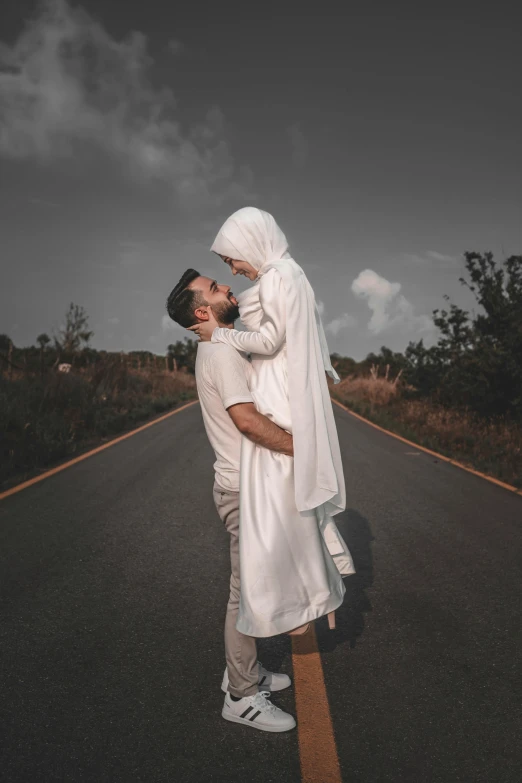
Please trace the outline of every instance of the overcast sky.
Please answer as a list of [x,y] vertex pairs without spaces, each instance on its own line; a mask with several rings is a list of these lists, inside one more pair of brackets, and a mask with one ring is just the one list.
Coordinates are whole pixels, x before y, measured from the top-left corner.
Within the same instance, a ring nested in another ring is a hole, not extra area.
[[[470,3],[430,4],[387,1],[364,4],[298,3],[166,3],[162,0],[84,0],[81,4],[59,1],[3,0],[0,57],[0,328],[20,346],[34,344],[37,334],[58,329],[70,300],[87,308],[96,347],[111,350],[149,349],[162,354],[169,343],[189,333],[170,325],[163,305],[168,294],[187,266],[231,284],[230,271],[208,249],[224,218],[241,206],[256,205],[272,213],[288,237],[293,255],[305,269],[321,303],[330,349],[359,359],[383,345],[402,351],[411,339],[435,340],[431,312],[444,304],[443,293],[467,307],[472,301],[458,282],[465,250],[492,251],[499,257],[522,252],[522,56],[517,19],[500,2],[469,13]],[[247,282],[233,279],[233,291],[241,291]]]

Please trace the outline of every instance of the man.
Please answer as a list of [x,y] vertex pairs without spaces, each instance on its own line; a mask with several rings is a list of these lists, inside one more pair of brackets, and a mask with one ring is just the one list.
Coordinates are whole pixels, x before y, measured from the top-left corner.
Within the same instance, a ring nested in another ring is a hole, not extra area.
[[[227,345],[204,342],[197,345],[196,380],[206,432],[216,455],[214,497],[217,510],[230,536],[231,579],[225,626],[225,649],[227,665],[222,685],[225,695],[222,715],[225,719],[270,732],[282,732],[296,727],[295,719],[272,704],[268,698],[270,691],[282,690],[291,684],[288,675],[267,672],[257,660],[256,640],[237,631],[236,624],[240,598],[239,565],[239,478],[241,434],[261,446],[293,457],[292,436],[258,412],[255,408],[248,384],[250,366],[246,357]],[[167,311],[172,319],[186,328],[208,319],[210,306],[220,325],[231,329],[239,315],[238,304],[229,287],[201,275],[196,270],[188,269],[167,299]]]

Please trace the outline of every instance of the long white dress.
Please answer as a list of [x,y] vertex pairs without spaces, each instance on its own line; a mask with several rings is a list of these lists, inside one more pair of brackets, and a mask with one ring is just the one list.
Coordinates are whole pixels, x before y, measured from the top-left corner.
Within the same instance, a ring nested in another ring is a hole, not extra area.
[[[241,456],[240,493],[240,561],[241,595],[237,629],[244,634],[259,637],[268,637],[290,630],[324,615],[338,607],[342,602],[345,591],[342,576],[355,572],[349,551],[334,522],[323,506],[307,511],[298,511],[295,498],[293,458],[262,448],[243,436]],[[262,277],[263,307],[260,301],[260,281],[239,297],[240,315],[247,332],[237,332],[226,329],[215,329],[212,340],[216,342],[226,342],[239,350],[254,351],[259,345],[255,334],[263,325],[263,331],[270,334],[274,350],[271,355],[252,354],[252,395],[258,410],[285,430],[292,432],[289,397],[286,335],[286,296],[280,274],[273,268]]]

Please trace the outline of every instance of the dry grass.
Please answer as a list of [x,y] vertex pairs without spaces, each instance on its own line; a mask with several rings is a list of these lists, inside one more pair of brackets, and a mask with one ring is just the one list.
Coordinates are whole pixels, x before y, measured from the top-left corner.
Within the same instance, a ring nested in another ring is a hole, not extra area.
[[0,488],[3,489],[38,472],[136,426],[140,423],[197,396],[195,378],[185,372],[169,373],[163,370],[140,371],[127,367],[126,363],[118,361],[105,361],[95,366],[67,373],[49,372],[43,379],[36,375],[25,374],[8,379],[0,377]]
[[400,374],[394,379],[389,378],[389,367],[387,367],[384,376],[378,377],[378,369],[373,365],[369,377],[346,377],[336,388],[338,392],[355,400],[366,400],[373,406],[380,406],[389,405],[392,401],[396,400],[402,389],[399,384]]
[[332,395],[350,408],[386,428],[411,440],[515,486],[522,487],[522,424],[499,419],[484,419],[470,413],[447,409],[424,400],[411,399],[411,387],[407,387],[397,378],[379,377],[375,369],[368,378],[346,378],[336,386],[331,386]]

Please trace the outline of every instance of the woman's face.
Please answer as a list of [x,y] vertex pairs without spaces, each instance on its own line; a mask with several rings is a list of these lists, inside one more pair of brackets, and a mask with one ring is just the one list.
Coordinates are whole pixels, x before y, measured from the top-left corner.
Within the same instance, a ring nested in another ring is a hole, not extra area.
[[233,275],[243,275],[252,281],[256,279],[258,275],[258,272],[249,262],[245,261],[236,260],[226,256],[220,255],[223,260],[230,268]]

